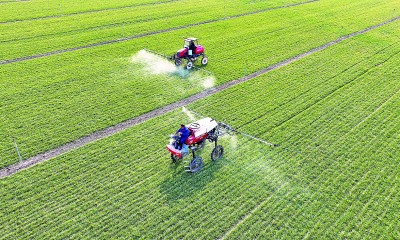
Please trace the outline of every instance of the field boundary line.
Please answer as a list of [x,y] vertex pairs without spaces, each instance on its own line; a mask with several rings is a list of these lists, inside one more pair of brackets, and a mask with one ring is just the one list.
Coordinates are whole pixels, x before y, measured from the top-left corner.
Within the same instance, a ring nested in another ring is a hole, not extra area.
[[16,163],[0,169],[0,178],[3,178],[22,170],[75,149],[103,138],[110,136],[151,119],[172,111],[180,107],[182,107],[209,96],[246,81],[250,80],[268,72],[278,69],[312,54],[323,50],[333,45],[355,36],[362,34],[400,19],[400,15],[389,20],[356,32],[344,36],[303,53],[277,63],[260,70],[244,77],[230,81],[215,87],[207,89],[203,91],[178,101],[153,110],[128,120],[107,128],[100,130],[71,142],[65,144],[56,148],[41,153],[21,162]]
[[228,20],[250,15],[256,14],[273,10],[292,7],[302,5],[319,1],[320,0],[311,0],[303,2],[295,3],[281,6],[273,7],[255,11],[226,17],[222,18],[207,20],[196,23],[185,25],[175,27],[167,29],[163,29],[135,35],[127,37],[105,41],[90,44],[71,48],[64,49],[33,55],[0,61],[0,65],[8,64],[18,62],[41,58],[59,54],[95,47],[116,43],[122,42],[134,39],[165,33],[197,26]]

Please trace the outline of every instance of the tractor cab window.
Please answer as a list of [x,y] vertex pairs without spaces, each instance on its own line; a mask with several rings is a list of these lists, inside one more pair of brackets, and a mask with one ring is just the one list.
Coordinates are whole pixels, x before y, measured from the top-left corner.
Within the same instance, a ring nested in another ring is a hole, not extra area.
[[185,41],[184,46],[186,48],[195,48],[195,44],[194,41]]
[[189,48],[190,50],[194,50],[196,47],[194,42],[192,40],[189,44]]

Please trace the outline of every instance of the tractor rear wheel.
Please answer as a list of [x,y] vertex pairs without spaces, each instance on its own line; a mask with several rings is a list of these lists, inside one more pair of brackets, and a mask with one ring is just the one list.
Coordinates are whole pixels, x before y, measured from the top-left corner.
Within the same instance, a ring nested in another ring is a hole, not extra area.
[[222,157],[224,150],[222,146],[220,145],[216,146],[212,151],[211,156],[212,161],[215,161]]
[[189,171],[192,172],[196,172],[200,171],[203,165],[203,161],[201,157],[197,156],[196,157],[195,156],[191,162],[190,161],[189,167]]
[[201,61],[202,65],[206,65],[208,62],[208,58],[207,57],[203,57]]

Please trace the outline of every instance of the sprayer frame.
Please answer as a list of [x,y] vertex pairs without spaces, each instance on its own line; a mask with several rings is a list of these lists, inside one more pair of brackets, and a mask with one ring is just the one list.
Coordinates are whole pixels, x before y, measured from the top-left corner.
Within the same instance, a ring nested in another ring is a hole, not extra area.
[[[224,149],[221,145],[218,145],[218,138],[221,134],[220,128],[225,127],[225,125],[217,122],[211,118],[204,118],[190,124],[188,128],[191,134],[185,142],[186,145],[189,145],[189,148],[192,152],[192,159],[187,167],[186,167],[188,172],[196,172],[201,170],[203,164],[203,160],[200,156],[196,156],[196,151],[203,148],[206,140],[216,143],[212,151],[211,156],[212,161],[215,161],[222,157]],[[184,155],[181,150],[176,149],[178,138],[174,134],[170,137],[173,139],[172,143],[166,146],[171,155],[173,162],[177,162],[178,159],[182,159]]]

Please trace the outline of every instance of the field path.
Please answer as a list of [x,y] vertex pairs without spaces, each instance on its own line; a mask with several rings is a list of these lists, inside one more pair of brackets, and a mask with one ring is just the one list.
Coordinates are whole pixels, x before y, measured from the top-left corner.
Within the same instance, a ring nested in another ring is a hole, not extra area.
[[[78,139],[74,141],[37,155],[26,160],[11,165],[0,170],[0,178],[3,178],[34,165],[55,157],[72,150],[78,148],[95,141],[112,135],[143,122],[194,102],[246,81],[250,80],[263,74],[282,67],[303,58],[332,46],[352,37],[362,34],[400,19],[400,15],[389,20],[353,33],[344,36],[303,53],[270,66],[267,67],[244,77],[230,81],[216,87],[210,88],[191,96],[160,108],[156,109],[134,118],[96,132]],[[237,228],[236,224],[233,228]]]
[[171,32],[177,30],[184,29],[201,25],[233,19],[245,16],[252,15],[264,12],[278,9],[287,8],[319,1],[320,0],[310,0],[308,1],[296,3],[280,6],[268,8],[246,13],[230,16],[224,17],[226,18],[213,19],[191,24],[165,29],[139,34],[127,37],[100,42],[87,45],[70,48],[44,53],[12,59],[4,60],[0,60],[0,65],[9,64],[11,63],[24,61],[34,59],[46,57],[59,54],[95,47],[116,43],[122,42],[130,40],[144,37],[164,33]]

